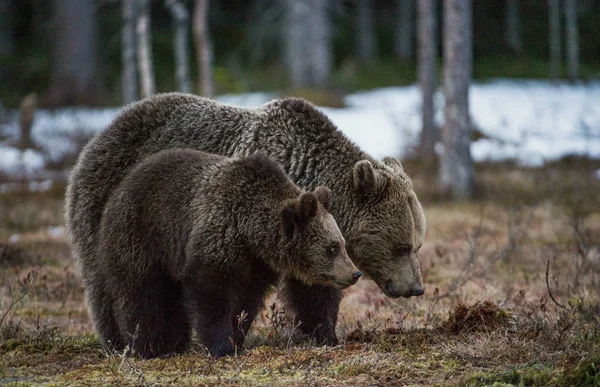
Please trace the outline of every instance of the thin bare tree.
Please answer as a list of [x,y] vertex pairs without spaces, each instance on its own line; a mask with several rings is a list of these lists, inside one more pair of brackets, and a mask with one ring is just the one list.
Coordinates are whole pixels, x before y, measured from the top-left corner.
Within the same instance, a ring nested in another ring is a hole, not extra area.
[[562,56],[561,51],[561,34],[560,11],[560,0],[548,0],[549,14],[549,39],[551,63],[550,66],[550,77],[553,79],[558,79],[561,75],[561,60]]
[[94,0],[54,0],[52,4],[53,14],[54,42],[54,61],[52,83],[40,102],[47,106],[55,106],[73,104],[97,104],[100,98],[101,79],[98,65],[99,61],[97,17]]
[[435,143],[439,136],[438,129],[434,122],[434,94],[437,87],[437,59],[436,26],[436,0],[418,0],[418,71],[419,79],[422,95],[422,126],[420,150],[421,157],[425,160],[431,160],[435,157],[434,149]]
[[397,0],[397,6],[399,13],[398,21],[395,32],[395,53],[398,58],[404,61],[412,60],[414,56],[415,14],[414,0]]
[[445,118],[445,124],[442,131],[442,140],[444,149],[440,162],[439,182],[441,190],[449,193],[455,198],[471,198],[474,193],[474,172],[473,163],[470,151],[471,133],[469,122],[469,91],[472,69],[472,5],[471,0],[444,0],[444,90],[446,99],[444,112]]
[[36,111],[38,106],[38,99],[36,93],[33,92],[25,96],[20,103],[19,119],[20,135],[19,147],[22,149],[33,148],[34,146],[33,140],[31,134]]
[[147,98],[155,94],[156,88],[152,54],[151,39],[150,16],[150,4],[149,0],[137,0],[136,15],[136,24],[137,56],[141,88],[141,98]]
[[286,64],[290,74],[290,79],[294,87],[299,88],[305,87],[318,88],[326,87],[328,83],[332,65],[332,52],[329,20],[327,16],[327,10],[328,0],[286,0],[286,19],[285,50]]
[[520,21],[520,4],[519,0],[506,0],[505,5],[505,39],[511,51],[519,56],[522,52],[521,26]]
[[122,69],[121,77],[122,93],[122,100],[123,104],[127,104],[137,100],[139,98],[136,59],[136,17],[135,13],[136,7],[135,0],[123,0],[122,5],[122,20],[121,43]]
[[375,35],[375,27],[373,7],[373,0],[356,0],[357,10],[357,18],[358,22],[356,32],[358,58],[362,64],[366,64],[370,63],[375,59],[377,48],[377,43]]
[[175,30],[174,45],[176,68],[176,77],[178,85],[178,90],[185,93],[191,93],[191,83],[189,73],[188,32],[189,34],[189,14],[182,0],[165,0],[165,5],[171,13]]
[[566,49],[567,61],[568,76],[571,81],[575,81],[579,75],[579,48],[578,25],[578,0],[565,0],[564,6],[565,12]]
[[193,28],[199,76],[199,85],[198,83],[199,92],[204,96],[209,98],[214,96],[214,86],[212,66],[213,60],[213,51],[209,28],[209,0],[196,0],[195,5],[193,19]]

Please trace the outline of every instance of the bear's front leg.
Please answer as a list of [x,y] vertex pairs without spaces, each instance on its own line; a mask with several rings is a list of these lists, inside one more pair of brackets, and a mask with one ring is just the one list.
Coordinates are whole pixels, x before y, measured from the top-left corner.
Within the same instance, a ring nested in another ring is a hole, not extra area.
[[318,285],[310,286],[305,284],[298,280],[290,278],[286,278],[283,282],[280,294],[287,308],[295,313],[296,322],[301,322],[299,329],[304,332],[313,336],[316,340],[318,344],[334,346],[338,344],[338,340],[335,331],[339,306],[342,296],[342,292],[336,288]]
[[198,275],[187,277],[184,284],[188,309],[194,321],[194,326],[201,344],[207,347],[210,353],[214,358],[218,358],[235,353],[236,348],[234,344],[234,328],[232,324],[232,302],[229,290],[227,286],[229,282],[224,278],[212,275]]

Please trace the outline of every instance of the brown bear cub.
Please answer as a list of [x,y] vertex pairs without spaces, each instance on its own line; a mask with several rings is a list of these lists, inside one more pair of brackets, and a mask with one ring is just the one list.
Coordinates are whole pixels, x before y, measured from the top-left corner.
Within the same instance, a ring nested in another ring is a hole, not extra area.
[[[201,342],[216,358],[233,353],[241,344],[266,295],[281,278],[293,278],[307,284],[317,284],[344,288],[356,283],[361,274],[348,257],[343,236],[329,210],[332,195],[327,187],[318,187],[312,192],[304,192],[290,181],[279,164],[260,154],[238,159],[228,158],[188,149],[164,150],[143,160],[130,171],[109,198],[101,220],[95,281],[107,290],[106,298],[89,303],[92,318],[104,344],[119,350],[127,345],[143,357],[153,357],[185,351],[190,341],[191,327],[195,329]],[[237,321],[243,310],[248,315],[243,322]],[[107,310],[113,317],[107,321]],[[94,305],[101,305],[100,310],[94,310]]]

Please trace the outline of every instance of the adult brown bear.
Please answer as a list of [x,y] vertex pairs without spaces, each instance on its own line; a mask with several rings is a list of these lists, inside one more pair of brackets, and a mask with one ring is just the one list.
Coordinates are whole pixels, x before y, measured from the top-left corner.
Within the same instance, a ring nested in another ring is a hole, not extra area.
[[[410,180],[398,160],[392,158],[376,161],[345,137],[326,116],[311,104],[301,99],[293,98],[272,101],[254,109],[234,107],[192,95],[170,93],[156,96],[127,106],[109,127],[91,140],[82,152],[72,173],[67,191],[66,210],[67,229],[71,239],[74,254],[81,263],[89,302],[102,299],[107,291],[93,279],[97,268],[98,231],[103,210],[110,195],[128,172],[139,162],[150,155],[169,148],[191,148],[231,157],[245,156],[260,152],[280,163],[292,181],[302,188],[311,190],[321,185],[331,188],[334,199],[331,210],[345,238],[351,259],[365,275],[373,279],[386,295],[393,297],[420,295],[424,292],[417,254],[425,235],[425,217]],[[281,290],[289,310],[293,311],[303,330],[314,335],[318,342],[333,345],[337,343],[335,329],[341,293],[338,289],[319,285],[308,286],[290,278]],[[97,306],[101,318],[111,321],[110,311]]]

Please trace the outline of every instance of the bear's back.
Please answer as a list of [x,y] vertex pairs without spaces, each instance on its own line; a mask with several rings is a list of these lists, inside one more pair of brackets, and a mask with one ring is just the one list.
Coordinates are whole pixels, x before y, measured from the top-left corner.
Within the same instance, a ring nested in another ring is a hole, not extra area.
[[169,149],[157,153],[143,160],[130,171],[109,198],[102,221],[108,223],[124,221],[130,225],[142,225],[148,230],[164,227],[173,229],[190,231],[195,218],[211,213],[225,223],[234,211],[252,214],[275,204],[298,196],[301,191],[287,177],[281,166],[270,158],[261,154],[256,154],[243,158],[230,158],[191,149]]

